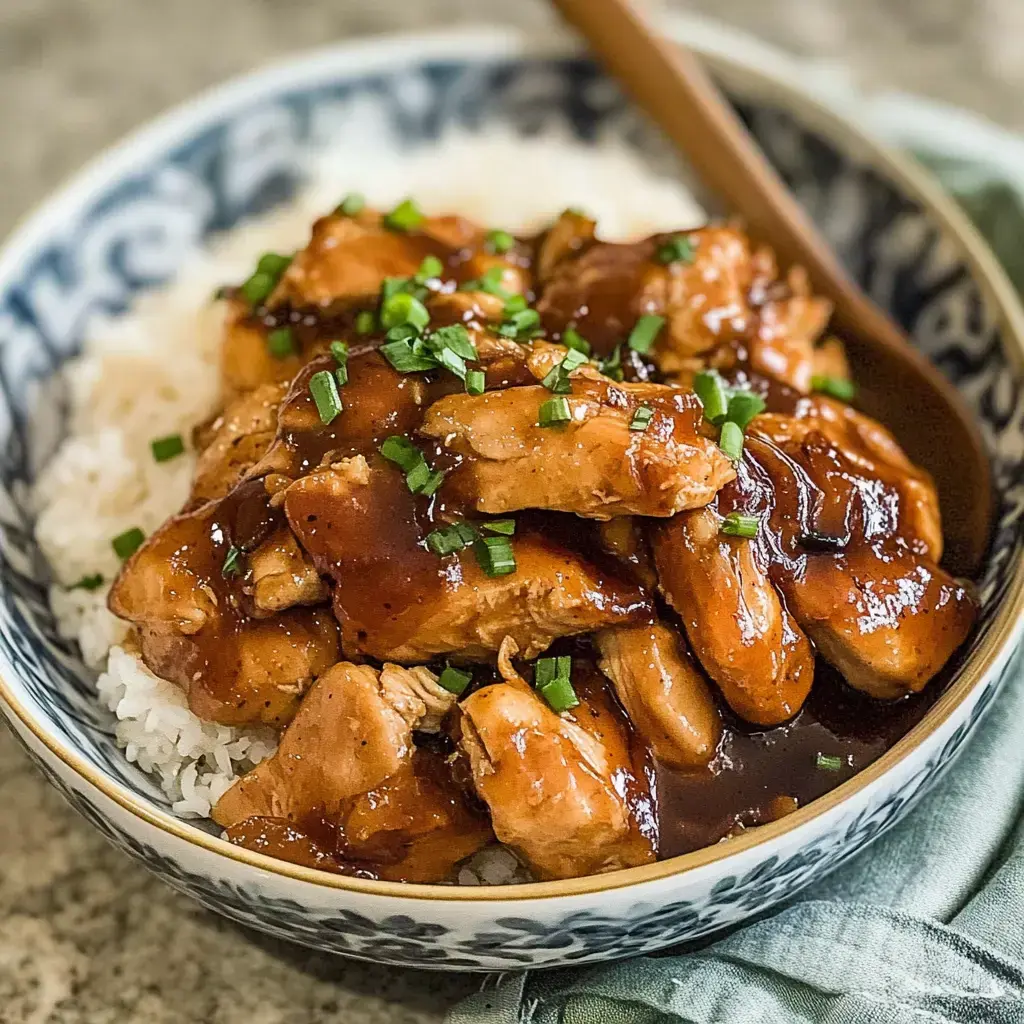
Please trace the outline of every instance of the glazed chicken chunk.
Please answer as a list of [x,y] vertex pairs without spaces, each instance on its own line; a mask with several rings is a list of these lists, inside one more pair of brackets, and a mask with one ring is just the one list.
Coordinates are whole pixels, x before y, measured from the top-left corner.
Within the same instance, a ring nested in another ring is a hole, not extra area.
[[[571,392],[562,398],[569,418],[562,424],[549,425],[539,418],[552,393],[541,386],[517,387],[478,396],[452,395],[430,406],[420,432],[441,442],[465,461],[451,474],[451,488],[472,500],[477,511],[500,514],[525,508],[552,509],[599,520],[629,514],[662,517],[706,504],[733,474],[731,463],[714,442],[700,434],[701,408],[694,395],[660,385],[618,384],[590,370],[576,371]],[[646,430],[630,428],[635,415],[643,407],[651,413]]]

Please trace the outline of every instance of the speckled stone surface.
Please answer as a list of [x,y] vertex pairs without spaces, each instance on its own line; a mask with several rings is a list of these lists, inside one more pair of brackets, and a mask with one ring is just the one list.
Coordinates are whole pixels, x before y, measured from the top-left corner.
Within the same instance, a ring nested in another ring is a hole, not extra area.
[[[5,731],[0,733],[0,1024],[400,1024],[440,1020],[449,1004],[478,984],[469,976],[424,974],[338,960],[245,933],[166,888],[99,838],[32,769]],[[91,155],[152,115],[219,80],[283,54],[359,34],[497,20],[540,29],[551,21],[540,0],[172,0],[0,0],[0,235]],[[919,92],[974,108],[1009,127],[1024,128],[1024,65],[1018,60],[1024,13],[1022,0],[733,0],[694,0],[667,5],[715,16],[801,54],[844,65],[861,84]]]

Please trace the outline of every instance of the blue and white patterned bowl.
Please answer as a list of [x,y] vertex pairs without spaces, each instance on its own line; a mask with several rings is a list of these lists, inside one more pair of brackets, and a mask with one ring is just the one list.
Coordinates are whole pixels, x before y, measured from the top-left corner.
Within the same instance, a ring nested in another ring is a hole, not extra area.
[[291,196],[300,184],[310,155],[341,141],[358,148],[361,132],[384,123],[404,145],[428,145],[446,132],[500,125],[523,134],[566,129],[584,141],[618,138],[656,160],[665,154],[656,138],[589,61],[559,53],[542,55],[507,33],[479,32],[366,43],[334,49],[240,80],[166,117],[106,155],[45,204],[8,243],[0,257],[0,689],[5,717],[36,763],[72,804],[112,841],[180,890],[239,922],[319,948],[380,961],[427,968],[495,969],[604,960],[648,951],[701,935],[764,910],[827,872],[901,817],[955,754],[997,692],[1015,643],[1024,596],[1024,314],[992,256],[961,215],[920,172],[890,155],[782,80],[718,55],[711,61],[770,158],[827,231],[852,270],[962,389],[991,442],[1000,501],[998,530],[982,583],[984,616],[966,665],[923,722],[877,763],[830,794],[786,818],[710,849],[657,864],[585,879],[508,888],[458,888],[381,883],[320,874],[234,848],[197,824],[177,819],[153,784],[127,762],[113,744],[111,720],[93,699],[93,684],[76,651],[58,638],[46,600],[47,573],[22,502],[26,488],[65,430],[54,371],[79,348],[88,315],[123,311],[141,291],[171,279],[195,243]]

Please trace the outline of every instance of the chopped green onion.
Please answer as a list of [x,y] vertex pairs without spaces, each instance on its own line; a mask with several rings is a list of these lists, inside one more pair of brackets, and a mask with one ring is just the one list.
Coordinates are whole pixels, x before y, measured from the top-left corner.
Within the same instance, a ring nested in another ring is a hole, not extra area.
[[457,352],[450,348],[442,348],[437,355],[438,360],[442,366],[446,368],[459,378],[464,381],[467,375],[467,369],[465,361]]
[[706,370],[696,374],[693,385],[695,391],[703,404],[704,418],[713,423],[719,420],[727,414],[729,401],[728,393],[721,375],[715,370]]
[[438,361],[428,353],[416,351],[409,340],[387,342],[378,350],[399,373],[419,372],[433,369],[438,366]]
[[559,679],[569,680],[571,676],[572,659],[568,656],[540,658],[535,662],[534,671],[534,686],[539,689]]
[[735,423],[744,431],[752,419],[764,411],[766,407],[765,401],[757,394],[747,391],[730,391],[726,415],[726,419]]
[[519,294],[515,295],[511,295],[504,304],[503,313],[503,317],[508,318],[527,309],[528,305],[527,299],[524,295]]
[[153,457],[156,462],[162,463],[176,457],[184,452],[185,448],[183,440],[180,434],[174,434],[151,441],[150,445]]
[[538,426],[543,427],[553,426],[571,421],[572,415],[568,402],[563,396],[545,401],[540,407],[538,415]]
[[688,236],[680,235],[675,235],[657,248],[657,258],[659,262],[666,265],[678,262],[691,263],[694,257],[694,246],[692,241]]
[[426,487],[430,479],[430,470],[421,453],[420,459],[406,474],[406,482],[410,491],[414,493],[419,493]]
[[514,534],[516,525],[514,519],[500,519],[480,523],[481,527],[485,530],[491,533],[501,535],[510,536]]
[[510,574],[516,572],[516,563],[510,541],[504,536],[480,537],[472,546],[478,563],[487,576],[496,577]]
[[621,345],[617,345],[610,356],[602,360],[599,360],[598,367],[600,372],[606,376],[616,381],[622,381],[624,376],[621,360],[622,349]]
[[122,561],[126,560],[138,550],[145,540],[145,535],[139,527],[133,527],[116,536],[111,542],[114,551]]
[[222,576],[227,577],[236,576],[240,574],[242,570],[241,560],[242,558],[242,551],[237,547],[233,545],[229,547],[222,568]]
[[726,515],[720,526],[720,532],[726,535],[750,539],[756,537],[759,529],[760,522],[757,516],[737,513],[733,512]]
[[422,452],[408,439],[399,435],[392,435],[387,438],[380,447],[380,452],[385,458],[399,466],[406,473],[423,460]]
[[509,301],[512,296],[502,285],[504,277],[504,268],[500,266],[495,266],[488,269],[480,278],[465,282],[460,289],[464,291],[483,291]]
[[816,764],[817,768],[832,772],[837,772],[841,770],[843,766],[843,758],[836,755],[826,755],[819,752],[816,757]]
[[472,681],[472,673],[465,672],[448,665],[439,676],[437,682],[443,688],[457,696],[461,695]]
[[504,254],[514,247],[516,243],[513,235],[506,231],[498,229],[488,232],[485,241],[485,247],[491,252],[497,254]]
[[651,314],[645,314],[638,319],[628,338],[628,346],[641,354],[646,354],[652,346],[665,321],[664,317]]
[[459,523],[444,528],[433,530],[426,538],[427,548],[440,558],[455,553],[467,547],[477,539],[477,532],[468,523]]
[[91,592],[96,590],[103,585],[105,578],[99,573],[85,576],[67,588],[71,590],[79,589]]
[[363,335],[369,334],[374,331],[376,324],[376,317],[374,313],[367,310],[363,310],[358,313],[355,319],[355,329],[358,334]]
[[279,359],[285,358],[295,353],[295,347],[291,328],[283,327],[271,331],[267,337],[267,347],[272,356]]
[[470,339],[468,332],[462,324],[454,324],[437,329],[430,334],[427,340],[430,347],[435,350],[446,348],[452,350],[464,359],[476,361],[479,357],[476,347]]
[[380,292],[380,299],[381,303],[385,302],[394,295],[405,292],[409,292],[412,284],[412,279],[408,277],[385,277],[382,282]]
[[856,386],[853,381],[843,378],[819,375],[814,375],[811,380],[811,386],[813,391],[828,395],[841,401],[850,402],[856,397]]
[[727,420],[722,424],[720,438],[718,443],[721,450],[735,462],[741,458],[743,446],[743,431],[736,423]]
[[257,264],[257,273],[262,273],[271,276],[276,282],[292,262],[293,256],[286,256],[272,252],[268,252],[261,256]]
[[421,283],[427,280],[439,278],[443,273],[444,269],[444,265],[438,257],[433,255],[428,255],[422,261],[415,277],[416,281]]
[[484,393],[486,388],[486,377],[484,371],[475,369],[468,370],[465,379],[465,389],[468,394],[473,395],[479,395]]
[[562,344],[571,349],[580,352],[588,357],[591,353],[591,344],[584,338],[573,328],[567,328],[563,333],[561,339]]
[[347,362],[349,351],[348,345],[343,341],[339,340],[335,340],[330,343],[329,349],[339,366]]
[[406,232],[415,230],[424,219],[424,215],[412,198],[407,198],[394,207],[384,218],[384,225],[391,230]]
[[362,212],[366,205],[364,195],[355,192],[347,194],[335,210],[336,215],[352,217]]
[[574,707],[578,706],[580,702],[571,683],[568,679],[558,679],[544,686],[540,690],[542,696],[556,714],[560,714]]
[[647,406],[640,406],[634,413],[629,424],[629,430],[640,432],[646,430],[653,416],[653,410]]
[[342,401],[338,389],[337,382],[334,375],[328,371],[319,371],[310,378],[308,387],[317,408],[318,413],[323,424],[330,424],[343,409]]
[[426,481],[418,492],[424,496],[432,496],[440,486],[445,476],[444,471],[436,470],[430,473]]
[[570,373],[589,361],[587,356],[577,350],[570,349],[564,358],[545,375],[541,382],[544,387],[557,394],[565,394],[571,391]]
[[385,299],[381,304],[380,319],[384,328],[391,328],[408,324],[422,331],[429,323],[430,315],[425,306],[414,296],[406,292],[399,292]]
[[241,285],[241,292],[250,304],[254,306],[261,304],[272,292],[276,284],[275,278],[271,275],[257,271]]
[[539,313],[533,309],[526,308],[512,314],[505,319],[498,329],[498,332],[501,336],[517,340],[524,340],[534,336],[538,331],[541,322]]

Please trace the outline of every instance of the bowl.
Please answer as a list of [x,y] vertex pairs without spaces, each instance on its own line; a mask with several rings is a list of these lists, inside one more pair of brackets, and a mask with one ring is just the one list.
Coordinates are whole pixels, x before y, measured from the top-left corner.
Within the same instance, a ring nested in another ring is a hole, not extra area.
[[617,139],[658,162],[665,146],[591,62],[567,50],[544,50],[507,32],[474,31],[363,42],[318,52],[235,81],[166,116],[100,158],[39,209],[7,243],[0,257],[0,691],[5,719],[42,772],[107,838],[176,888],[237,922],[326,951],[405,966],[489,970],[598,961],[638,954],[700,936],[760,913],[830,871],[900,819],[953,759],[998,691],[1020,632],[1024,590],[1024,313],[995,259],[961,213],[922,171],[866,138],[858,129],[779,77],[718,53],[706,53],[713,69],[768,155],[859,279],[956,383],[983,425],[993,456],[1000,516],[980,584],[984,613],[961,668],[924,719],[877,762],[841,786],[786,818],[695,853],[637,868],[572,880],[512,886],[449,887],[380,882],[319,873],[234,847],[202,824],[175,817],[159,789],[122,756],[79,653],[58,635],[47,604],[47,569],[33,538],[25,490],[62,435],[66,416],[55,371],[79,349],[88,316],[121,312],[143,291],[167,281],[183,266],[193,245],[295,194],[311,157],[339,139],[357,147],[370,136],[397,158],[406,146],[427,146],[449,131],[499,127],[516,133],[567,132],[583,141]]

